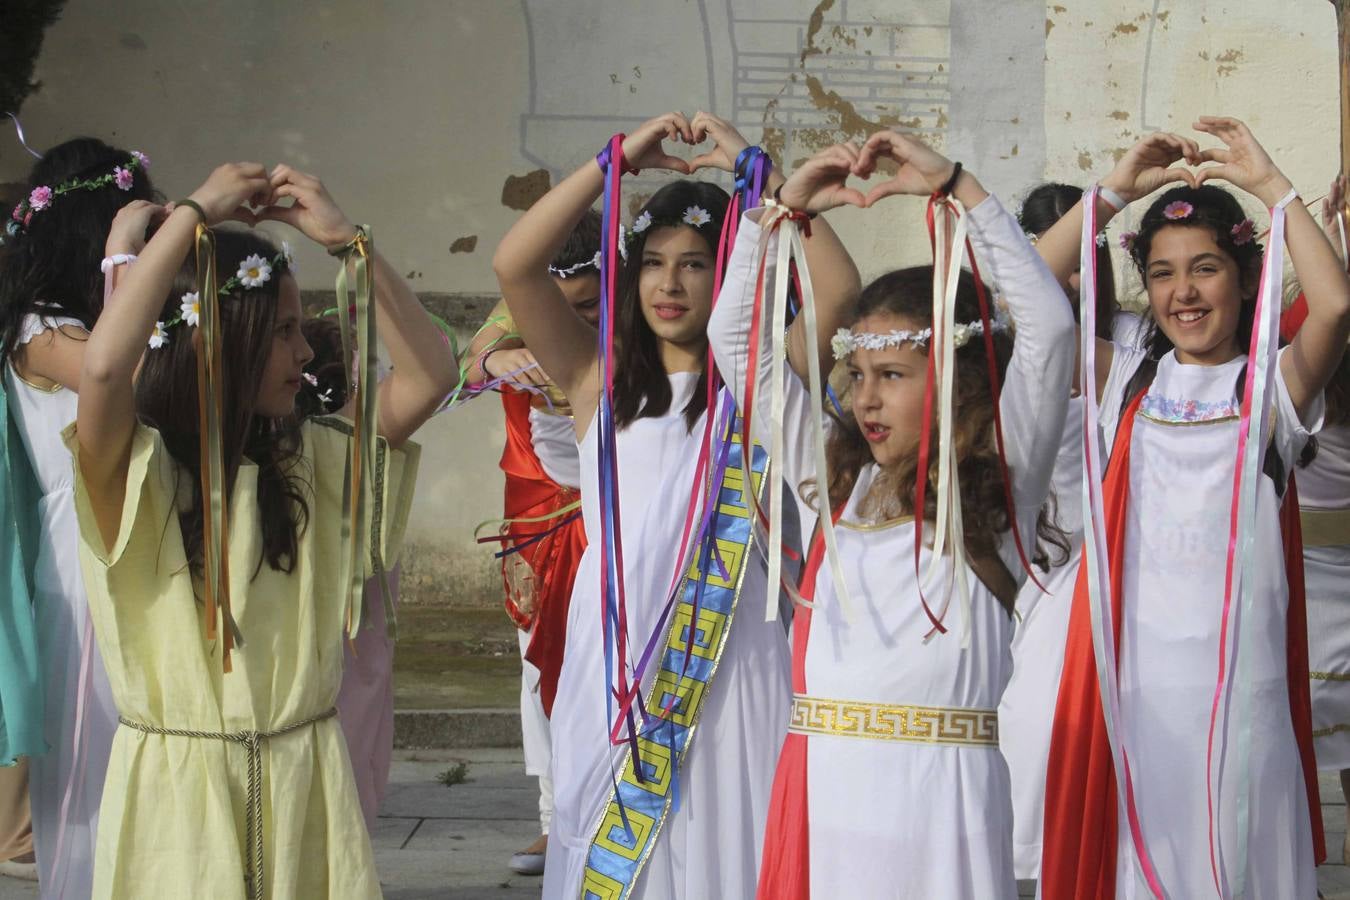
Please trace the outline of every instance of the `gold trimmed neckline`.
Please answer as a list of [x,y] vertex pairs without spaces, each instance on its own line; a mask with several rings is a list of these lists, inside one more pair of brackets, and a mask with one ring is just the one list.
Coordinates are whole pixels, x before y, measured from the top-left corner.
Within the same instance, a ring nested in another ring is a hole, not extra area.
[[35,391],[45,394],[55,394],[65,390],[65,387],[59,383],[50,388],[37,385],[25,378],[11,362],[10,369],[15,379]]
[[851,522],[842,518],[838,520],[835,524],[848,530],[862,532],[878,531],[914,522],[914,515],[907,515],[870,524]]

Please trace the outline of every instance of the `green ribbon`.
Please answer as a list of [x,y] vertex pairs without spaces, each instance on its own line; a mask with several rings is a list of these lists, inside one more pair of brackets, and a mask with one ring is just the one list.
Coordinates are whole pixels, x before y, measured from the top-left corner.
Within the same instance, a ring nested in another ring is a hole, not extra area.
[[[341,247],[329,252],[342,261],[336,279],[340,332],[344,360],[353,360],[353,348],[358,355],[356,366],[344,365],[344,377],[353,411],[354,434],[348,450],[344,483],[344,515],[343,538],[348,547],[345,578],[348,595],[347,625],[349,637],[355,638],[362,623],[364,573],[361,535],[369,535],[372,567],[381,592],[387,635],[395,639],[397,631],[396,618],[380,546],[380,537],[373,528],[376,499],[373,495],[374,481],[371,468],[378,458],[377,366],[378,356],[376,316],[371,304],[373,293],[373,239],[369,226],[358,226],[357,236]],[[354,283],[354,302],[348,280],[349,265]],[[355,306],[355,332],[349,311]]]

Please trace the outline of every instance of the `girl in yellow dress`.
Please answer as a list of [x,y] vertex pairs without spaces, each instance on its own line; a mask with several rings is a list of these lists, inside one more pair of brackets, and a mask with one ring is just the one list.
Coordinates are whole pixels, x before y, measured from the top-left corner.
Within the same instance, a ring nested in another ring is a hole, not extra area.
[[[77,421],[64,435],[76,461],[81,560],[94,622],[120,718],[102,804],[93,893],[94,898],[207,897],[229,900],[379,897],[380,892],[345,745],[332,709],[341,678],[347,597],[344,487],[353,430],[350,405],[334,417],[297,420],[293,407],[311,351],[302,334],[300,297],[288,254],[254,231],[220,230],[216,236],[224,401],[222,411],[231,619],[203,601],[204,516],[196,359],[200,341],[192,249],[195,227],[232,219],[284,221],[326,248],[342,248],[360,235],[317,179],[286,167],[227,163],[187,199],[167,209],[164,222],[114,292],[86,347]],[[371,252],[375,304],[394,371],[380,386],[371,529],[357,550],[358,566],[380,553],[390,567],[397,558],[416,473],[418,448],[407,440],[453,387],[457,368],[408,285],[382,257]],[[227,634],[242,639],[229,651]]]

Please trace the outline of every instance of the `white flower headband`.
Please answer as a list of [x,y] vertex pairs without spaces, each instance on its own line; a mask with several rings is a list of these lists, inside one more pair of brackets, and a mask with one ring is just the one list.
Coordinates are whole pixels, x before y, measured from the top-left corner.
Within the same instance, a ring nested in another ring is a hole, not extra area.
[[593,268],[598,271],[601,264],[602,253],[598,250],[593,258],[580,262],[568,267],[562,268],[552,265],[548,267],[550,274],[560,278],[565,279],[587,269]]
[[[260,287],[271,279],[273,272],[294,271],[295,266],[293,251],[288,242],[283,241],[280,250],[270,261],[258,254],[251,254],[242,261],[235,275],[222,284],[217,291],[219,296],[226,296],[240,289],[248,290]],[[157,321],[148,342],[151,349],[158,349],[169,343],[168,331],[183,322],[192,327],[198,327],[200,315],[200,297],[198,292],[192,291],[181,295],[179,314],[167,321]]]
[[[891,347],[900,347],[907,344],[916,349],[923,347],[932,339],[933,329],[929,327],[918,331],[904,330],[894,330],[885,333],[857,332],[841,327],[830,340],[835,360],[845,359],[855,350],[879,350]],[[982,336],[984,332],[983,321],[956,324],[953,331],[953,341],[956,348],[962,347],[975,337]],[[1010,328],[1010,321],[1000,309],[991,322],[994,332],[1004,332]]]

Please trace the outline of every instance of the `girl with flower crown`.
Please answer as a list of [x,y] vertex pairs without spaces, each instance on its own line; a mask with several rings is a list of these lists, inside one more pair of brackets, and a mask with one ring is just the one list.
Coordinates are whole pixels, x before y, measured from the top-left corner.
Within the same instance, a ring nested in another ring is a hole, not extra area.
[[[826,449],[829,477],[816,481],[810,424],[821,403],[789,372],[784,409],[773,410],[761,389],[753,421],[763,424],[781,415],[787,453],[775,462],[796,494],[804,544],[827,514],[836,517],[838,554],[851,611],[846,611],[814,539],[803,577],[801,595],[813,605],[798,608],[793,623],[793,718],[777,767],[759,888],[761,898],[852,897],[1016,897],[1008,773],[998,748],[997,704],[1009,676],[1012,608],[1022,570],[1015,528],[1026,548],[1055,535],[1042,519],[1070,386],[1073,321],[1060,289],[1014,220],[972,175],[912,138],[883,130],[870,138],[854,162],[806,192],[799,212],[816,213],[849,201],[842,184],[849,173],[868,178],[883,158],[899,164],[895,175],[866,197],[867,206],[891,194],[930,195],[943,190],[965,205],[976,255],[1007,303],[1017,331],[1015,344],[1005,323],[992,325],[1001,395],[992,394],[975,279],[963,271],[955,291],[956,372],[951,410],[966,563],[956,573],[950,551],[935,561],[929,545],[916,548],[915,493],[918,466],[932,315],[934,270],[931,265],[891,271],[864,288],[834,348],[851,376],[843,418],[832,419]],[[709,333],[717,360],[738,392],[748,373],[760,210],[746,214]],[[937,605],[959,576],[968,584],[967,600],[936,616],[947,633],[933,634],[925,603]],[[1013,510],[1007,505],[994,436],[995,403],[1002,409]],[[767,330],[758,349],[757,384],[768,385],[773,365]],[[921,515],[932,533],[937,479],[931,479]],[[771,271],[778,234],[773,234],[765,250]]]
[[[76,424],[63,434],[73,456],[82,568],[119,718],[101,813],[93,897],[209,896],[223,898],[379,897],[380,890],[341,732],[334,717],[352,582],[371,559],[396,563],[419,456],[409,438],[452,388],[456,372],[439,335],[406,283],[341,211],[318,180],[288,166],[222,165],[187,199],[176,204],[120,283],[86,343]],[[337,417],[295,419],[295,401],[311,351],[302,334],[300,298],[288,253],[253,231],[214,231],[220,356],[213,347],[197,286],[212,275],[202,230],[194,260],[194,231],[230,219],[283,221],[333,252],[357,253],[373,275],[373,296],[394,370],[379,386],[377,451],[358,460],[372,475],[372,506],[352,537],[343,499],[357,465],[350,401]],[[220,406],[198,400],[198,353],[220,386]],[[213,421],[220,421],[221,444],[202,446]]]
[[[1194,127],[1224,144],[1202,152],[1191,138],[1156,133],[1135,145],[1102,183],[1096,210],[1100,222],[1161,187],[1180,182],[1152,202],[1127,244],[1150,301],[1144,350],[1097,341],[1095,366],[1104,445],[1111,450],[1101,502],[1105,515],[1104,597],[1097,601],[1088,564],[1083,565],[1074,599],[1048,769],[1041,890],[1046,898],[1191,897],[1245,891],[1252,897],[1315,897],[1320,820],[1310,744],[1301,581],[1296,535],[1280,508],[1290,474],[1323,418],[1322,392],[1340,360],[1350,331],[1350,285],[1327,241],[1287,180],[1244,124],[1232,118],[1202,117]],[[1241,406],[1248,356],[1263,255],[1253,224],[1231,193],[1204,182],[1222,178],[1271,207],[1285,208],[1289,252],[1308,298],[1308,326],[1279,354],[1273,377],[1271,435],[1249,525],[1239,519],[1234,467],[1247,412]],[[1239,525],[1250,534],[1257,564],[1244,567],[1242,622],[1226,633],[1226,573],[1232,560],[1231,531]],[[1059,274],[1077,266],[1082,203],[1043,237],[1038,247]],[[1118,664],[1099,679],[1093,621],[1113,624]],[[1237,672],[1231,701],[1221,704],[1219,689],[1230,672]],[[1227,720],[1253,710],[1250,726],[1235,732]],[[1194,172],[1176,162],[1217,164]],[[1115,753],[1128,765],[1128,778],[1116,770]],[[1110,602],[1110,620],[1092,607]]]
[[[82,360],[90,330],[102,312],[104,298],[144,244],[147,228],[156,214],[145,155],[114,148],[93,138],[76,138],[51,149],[33,167],[22,200],[8,219],[0,252],[0,403],[7,407],[9,480],[0,486],[3,493],[29,482],[31,495],[14,507],[21,529],[32,533],[22,581],[32,584],[32,606],[19,611],[36,629],[38,670],[32,668],[33,654],[0,653],[0,708],[5,715],[0,763],[9,763],[17,753],[33,753],[29,773],[34,842],[43,896],[88,897],[92,878],[98,812],[117,714],[101,655],[93,637],[85,592],[76,561],[79,543],[73,503],[73,476],[59,431],[75,418]],[[25,703],[33,704],[38,729],[10,717]],[[27,604],[27,585],[4,592],[3,603]],[[26,659],[26,672],[6,668]]]
[[[684,179],[667,185],[647,200],[634,221],[616,301],[614,408],[629,646],[634,661],[656,629],[677,569],[682,527],[707,416],[707,323],[713,304],[716,249],[728,196],[714,185]],[[597,862],[645,831],[646,811],[631,806],[611,817],[616,775],[624,767],[627,748],[611,746],[604,653],[595,615],[600,604],[601,524],[597,409],[603,392],[594,330],[571,311],[547,268],[575,223],[602,193],[603,168],[590,160],[532,207],[505,236],[493,260],[501,288],[523,341],[572,405],[580,448],[583,510],[588,540],[570,605],[564,661],[551,723],[555,804],[545,877],[545,897],[575,896],[585,883],[594,891],[613,888],[615,870],[597,870]],[[660,829],[633,880],[633,896],[664,898],[745,897],[753,893],[773,757],[786,724],[789,685],[783,626],[763,621],[757,601],[734,617],[683,763],[668,779],[659,765],[647,772],[646,781],[665,779],[669,814],[652,823]],[[713,115],[671,113],[648,121],[621,142],[627,166],[687,173],[706,166],[730,171],[748,145],[732,126]],[[820,227],[808,247],[818,262],[817,290],[827,304],[846,305],[856,289],[856,272],[828,228]],[[756,550],[745,564],[739,597],[762,598],[766,592],[764,564]],[[662,141],[697,145],[707,138],[716,146],[688,162],[668,154]],[[769,191],[783,182],[776,173],[769,178]]]

